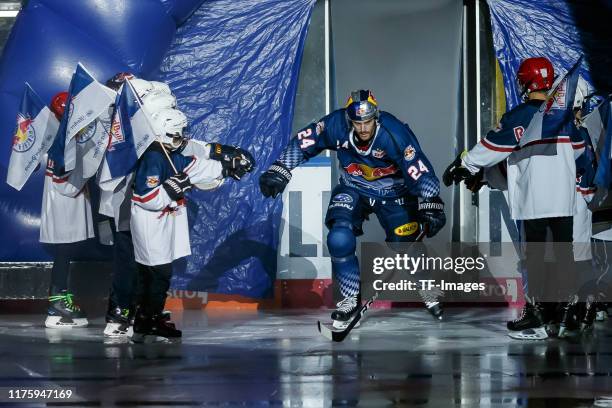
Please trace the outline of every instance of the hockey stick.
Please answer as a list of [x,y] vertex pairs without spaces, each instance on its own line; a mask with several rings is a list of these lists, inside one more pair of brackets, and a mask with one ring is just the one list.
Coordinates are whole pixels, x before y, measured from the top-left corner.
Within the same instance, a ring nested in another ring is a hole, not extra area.
[[[342,342],[348,335],[351,331],[363,317],[372,304],[379,296],[379,292],[377,292],[362,305],[351,322],[349,323],[347,327],[341,330],[333,330],[329,327],[320,321],[317,322],[319,332],[326,338],[335,342]],[[412,245],[422,241],[427,232],[427,228],[424,226]]]

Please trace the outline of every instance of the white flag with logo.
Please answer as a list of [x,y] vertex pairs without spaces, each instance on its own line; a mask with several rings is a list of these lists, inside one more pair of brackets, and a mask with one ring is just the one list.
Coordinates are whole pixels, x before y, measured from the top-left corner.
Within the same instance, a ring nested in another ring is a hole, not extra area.
[[101,115],[108,111],[115,98],[115,92],[106,87],[95,80],[79,62],[71,81],[69,90],[70,100],[67,107],[68,113],[68,121],[67,125],[64,155],[65,165],[65,170],[70,171],[74,169],[76,165],[76,147],[77,141],[75,137],[79,132],[85,129],[95,120]]
[[21,190],[53,142],[58,129],[59,123],[54,115],[27,83],[25,89],[17,116],[17,125],[13,139],[12,150],[8,168],[7,183],[17,190]]

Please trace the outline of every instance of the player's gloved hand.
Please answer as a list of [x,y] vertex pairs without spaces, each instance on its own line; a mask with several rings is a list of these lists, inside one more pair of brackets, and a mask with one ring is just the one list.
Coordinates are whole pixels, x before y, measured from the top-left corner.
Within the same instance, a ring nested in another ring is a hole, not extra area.
[[427,237],[433,237],[443,228],[446,222],[446,217],[444,211],[444,202],[438,197],[434,197],[430,198],[425,198],[419,203],[418,210],[418,221],[426,227]]
[[275,198],[278,194],[282,193],[292,177],[289,169],[279,161],[275,161],[269,169],[260,176],[259,183],[262,194],[266,197],[271,197]]
[[222,173],[223,177],[231,177],[237,180],[239,180],[247,173],[252,171],[255,165],[255,161],[252,155],[247,151],[236,146],[224,145],[216,143],[211,143],[210,155],[210,159],[216,160],[221,162],[223,168]]
[[187,174],[180,172],[164,181],[162,185],[168,195],[173,201],[177,201],[184,198],[184,193],[192,187],[191,183]]
[[457,184],[462,181],[472,176],[472,175],[468,169],[462,166],[462,159],[467,153],[467,151],[464,151],[448,166],[443,174],[442,178],[443,182],[446,186],[450,186],[453,183]]
[[471,192],[475,193],[479,191],[484,185],[487,185],[487,183],[482,181],[484,174],[484,172],[482,168],[477,174],[471,175],[464,180],[466,186]]

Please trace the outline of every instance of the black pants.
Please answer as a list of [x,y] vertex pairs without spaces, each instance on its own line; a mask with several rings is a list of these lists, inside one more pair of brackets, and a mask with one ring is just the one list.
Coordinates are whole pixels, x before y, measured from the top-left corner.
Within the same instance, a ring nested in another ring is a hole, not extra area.
[[[574,258],[572,246],[573,236],[573,217],[566,217],[544,218],[523,221],[525,230],[527,275],[528,279],[529,296],[546,302],[565,301],[575,290],[575,275]],[[553,265],[546,266],[545,259],[544,243],[546,242],[548,230],[552,236],[552,244],[555,260]]]
[[172,264],[166,264],[153,266],[149,266],[137,263],[138,271],[138,305],[141,313],[148,317],[152,317],[158,315],[163,311],[172,274]]
[[131,234],[129,231],[115,231],[114,223],[110,222],[113,229],[113,273],[110,298],[111,298],[111,303],[122,308],[132,308],[136,301],[136,290],[138,269],[134,257],[134,252]]

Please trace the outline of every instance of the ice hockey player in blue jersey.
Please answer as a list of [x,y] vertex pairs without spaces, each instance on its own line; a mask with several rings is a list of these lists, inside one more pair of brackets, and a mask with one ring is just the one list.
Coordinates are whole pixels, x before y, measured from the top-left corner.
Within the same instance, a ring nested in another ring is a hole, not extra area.
[[[341,172],[340,183],[332,192],[325,222],[329,230],[327,239],[334,275],[338,280],[343,300],[338,303],[332,317],[335,328],[344,328],[361,305],[358,261],[356,255],[356,237],[362,234],[362,223],[371,213],[375,213],[385,231],[387,242],[411,242],[419,235],[420,225],[427,224],[428,237],[434,236],[445,224],[444,204],[439,197],[439,182],[429,161],[421,149],[415,136],[409,127],[389,113],[379,110],[377,102],[369,90],[353,91],[344,109],[337,110],[300,130],[290,142],[281,155],[260,178],[260,189],[265,197],[275,197],[283,191],[291,178],[291,170],[325,150],[336,150]],[[437,299],[428,296],[425,300],[429,310],[437,317],[441,317],[442,310]]]
[[[583,153],[585,144],[574,124],[572,91],[577,85],[578,75],[568,75],[551,99],[546,92],[553,88],[554,70],[550,61],[542,56],[525,59],[518,68],[517,79],[526,98],[525,102],[504,114],[497,128],[491,131],[468,152],[462,154],[448,167],[443,176],[443,181],[447,185],[471,178],[484,168],[488,168],[505,161],[507,165],[508,203],[512,219],[523,221],[525,242],[546,242],[547,230],[551,231],[554,242],[572,243],[573,237],[573,217],[576,206],[576,159]],[[545,276],[544,255],[533,245],[526,245],[526,259],[529,294],[525,286],[526,304],[519,318],[506,324],[511,338],[530,340],[544,339],[549,337],[544,324],[557,318],[554,314],[554,302],[544,303],[538,300],[545,296],[545,282],[563,279],[559,276]],[[571,279],[574,260],[572,250],[556,251],[557,265],[564,265],[567,279]],[[527,130],[541,108],[541,129],[533,140],[523,140]],[[572,313],[572,302],[564,302],[561,307],[560,332],[561,336]]]
[[162,313],[172,273],[172,261],[191,254],[190,248],[188,223],[185,193],[194,185],[209,184],[226,177],[240,178],[253,169],[254,161],[249,153],[239,148],[211,143],[205,156],[183,156],[181,152],[186,143],[183,133],[187,123],[185,115],[180,110],[167,108],[153,113],[151,117],[157,134],[164,135],[147,149],[140,159],[136,170],[132,200],[130,224],[139,276],[138,283],[138,310],[135,318],[132,341],[139,342],[178,340],[182,334]]

